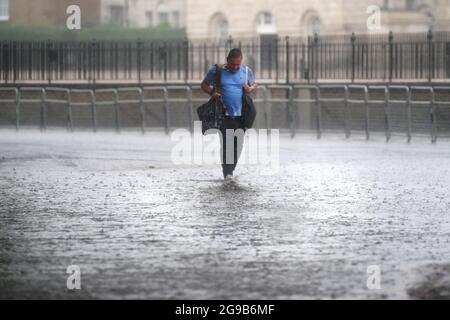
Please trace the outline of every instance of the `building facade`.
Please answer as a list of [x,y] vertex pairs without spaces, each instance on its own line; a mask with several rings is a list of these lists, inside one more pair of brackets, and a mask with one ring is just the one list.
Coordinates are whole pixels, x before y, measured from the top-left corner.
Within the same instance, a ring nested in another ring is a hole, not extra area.
[[82,26],[91,26],[101,24],[113,24],[125,27],[143,28],[152,27],[165,24],[175,28],[181,28],[185,27],[186,10],[186,0],[31,0],[0,0],[0,22],[7,23],[13,25],[47,25],[64,24],[68,16],[66,12],[67,7],[71,5],[78,5],[81,9]]
[[[187,0],[186,23],[189,38],[207,38],[222,39],[230,35],[236,38],[255,37],[259,35],[296,36],[307,36],[315,33],[324,34],[347,34],[352,32],[363,33],[392,31],[397,32],[421,32],[432,28],[436,30],[444,30],[450,26],[450,1],[446,0],[307,0],[228,0],[225,5],[221,0]],[[380,27],[375,30],[367,28],[367,21],[375,12],[371,5],[375,5],[380,9],[379,14]]]
[[[437,31],[450,29],[450,0],[444,0],[273,0],[229,0],[225,3],[220,0],[32,0],[0,0],[0,23],[8,23],[14,25],[42,25],[65,23],[67,18],[66,9],[69,5],[75,4],[81,7],[82,26],[102,24],[114,24],[126,27],[141,28],[153,27],[164,24],[176,28],[185,28],[189,39],[225,39],[231,35],[235,38],[252,38],[262,35],[304,37],[317,33],[322,34],[340,34],[382,32],[393,31],[397,33],[408,32],[424,32],[431,28]],[[367,22],[374,12],[373,4],[379,8],[379,28],[368,29]]]
[[26,25],[31,26],[50,25],[54,25],[58,24],[65,25],[68,15],[66,12],[67,8],[71,5],[78,5],[81,9],[81,13],[82,25],[86,26],[100,23],[100,0],[19,0],[0,0],[0,21],[14,25]]
[[115,24],[127,27],[141,28],[152,27],[165,24],[175,28],[181,28],[185,27],[185,20],[186,14],[185,0],[101,0],[101,21],[105,24]]

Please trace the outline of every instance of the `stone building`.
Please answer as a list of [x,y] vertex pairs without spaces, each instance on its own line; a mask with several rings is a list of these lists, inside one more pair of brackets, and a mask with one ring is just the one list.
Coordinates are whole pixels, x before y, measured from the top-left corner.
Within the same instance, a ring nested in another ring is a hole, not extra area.
[[141,28],[159,26],[157,25],[166,24],[176,28],[181,28],[185,27],[186,8],[185,9],[186,0],[101,0],[101,19],[102,23],[111,23],[131,27]]
[[[353,32],[359,33],[384,32],[391,30],[395,32],[421,32],[429,29],[442,30],[450,26],[450,1],[446,0],[310,0],[227,0],[225,5],[221,0],[187,0],[186,21],[187,33],[190,38],[209,38],[222,39],[230,35],[236,38],[256,37],[260,35],[297,36],[307,36],[315,33],[326,34],[347,34]],[[368,19],[373,16],[374,8],[370,5],[375,5],[379,7],[380,28],[369,30],[367,26]]]
[[13,25],[26,25],[31,26],[56,25],[58,24],[65,25],[68,16],[66,12],[68,6],[73,5],[78,5],[82,10],[82,25],[95,25],[100,23],[100,0],[15,0],[0,0],[0,21]]
[[181,28],[185,27],[185,19],[186,15],[185,0],[31,0],[0,0],[0,23],[7,23],[13,25],[47,25],[64,24],[68,16],[66,12],[67,7],[71,5],[79,5],[81,9],[82,26],[89,26],[101,24],[114,24],[126,27],[144,28],[157,26],[161,24],[167,24],[175,28]]
[[[392,30],[397,33],[406,32],[424,32],[431,28],[435,30],[448,30],[450,26],[450,0],[288,0],[227,0],[225,4],[222,0],[32,0],[0,0],[0,23],[20,24],[25,25],[56,24],[64,23],[67,17],[65,8],[72,4],[79,4],[82,12],[82,25],[115,24],[127,27],[144,28],[167,24],[176,28],[185,28],[189,39],[225,39],[230,35],[236,38],[252,38],[260,36],[283,36],[304,37],[315,33],[324,34],[338,34],[384,32]],[[370,18],[375,16],[373,4],[379,8],[379,28],[368,30],[367,23]]]

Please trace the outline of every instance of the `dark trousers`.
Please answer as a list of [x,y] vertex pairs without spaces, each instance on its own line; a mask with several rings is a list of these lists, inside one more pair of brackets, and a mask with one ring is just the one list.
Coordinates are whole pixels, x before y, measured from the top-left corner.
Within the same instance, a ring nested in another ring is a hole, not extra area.
[[224,177],[230,174],[232,175],[236,167],[238,161],[242,152],[244,140],[244,127],[242,122],[242,117],[229,117],[227,116],[222,123],[220,130],[222,137],[221,142],[222,168]]

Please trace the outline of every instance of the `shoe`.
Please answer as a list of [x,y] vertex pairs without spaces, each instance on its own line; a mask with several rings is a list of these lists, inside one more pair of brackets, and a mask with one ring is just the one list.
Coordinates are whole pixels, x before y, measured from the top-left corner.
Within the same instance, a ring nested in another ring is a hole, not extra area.
[[226,175],[224,179],[226,182],[233,181],[233,175],[231,174],[227,174],[229,175]]

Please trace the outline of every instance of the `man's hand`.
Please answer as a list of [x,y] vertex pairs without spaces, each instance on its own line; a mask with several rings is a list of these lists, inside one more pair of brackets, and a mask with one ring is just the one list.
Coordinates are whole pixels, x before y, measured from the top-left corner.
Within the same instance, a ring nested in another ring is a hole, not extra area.
[[220,91],[216,91],[212,92],[212,88],[211,87],[208,83],[208,82],[204,80],[201,85],[201,89],[207,94],[211,96],[213,98],[217,98],[221,97],[221,95]]
[[221,93],[217,91],[214,91],[212,95],[210,96],[215,99],[221,97]]
[[257,87],[257,85],[255,82],[252,86],[248,86],[246,83],[244,86],[244,90],[246,94],[249,94],[255,91]]

